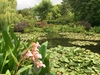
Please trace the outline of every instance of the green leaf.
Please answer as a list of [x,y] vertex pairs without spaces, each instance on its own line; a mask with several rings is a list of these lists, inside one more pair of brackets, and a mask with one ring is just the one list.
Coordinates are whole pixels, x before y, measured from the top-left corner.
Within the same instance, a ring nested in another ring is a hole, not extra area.
[[6,72],[6,75],[11,75],[10,71],[8,69]]
[[13,53],[17,53],[21,44],[20,43],[20,37],[19,40],[18,40],[16,45],[14,49],[15,52]]
[[48,54],[45,58],[43,63],[47,66],[45,68],[41,68],[41,70],[38,75],[46,75],[46,73],[49,73],[50,69],[50,63],[49,62],[50,54]]
[[19,63],[17,59],[14,55],[10,49],[11,56],[13,57],[13,58],[16,64],[18,65]]
[[2,35],[4,39],[6,46],[7,50],[9,45],[10,48],[13,48],[13,45],[11,41],[12,41],[8,33],[9,31],[9,27],[5,25],[2,31]]
[[12,42],[14,39],[14,45],[17,46],[18,40],[18,39],[11,28],[9,30],[11,38],[12,38]]
[[18,70],[17,75],[19,74],[32,67],[32,65],[27,65],[29,66],[24,66],[24,67]]
[[2,72],[5,65],[6,64],[8,63],[7,57],[8,55],[7,51],[4,56],[3,54],[3,62],[0,68],[0,74]]
[[64,72],[63,73],[65,72],[65,68],[63,67],[62,67],[58,68],[59,73],[60,72]]
[[18,53],[18,49],[20,45],[20,39],[18,39],[11,28],[10,27],[9,32],[11,37],[11,41],[14,46],[14,48],[13,52],[16,57]]
[[0,53],[0,68],[2,66],[3,60],[3,53]]
[[43,43],[39,49],[39,52],[42,56],[42,60],[44,60],[46,53],[48,42],[49,41],[47,41]]

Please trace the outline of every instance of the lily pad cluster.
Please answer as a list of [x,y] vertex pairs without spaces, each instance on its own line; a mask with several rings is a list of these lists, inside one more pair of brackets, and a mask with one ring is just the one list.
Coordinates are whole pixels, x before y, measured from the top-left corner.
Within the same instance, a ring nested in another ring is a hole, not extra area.
[[72,43],[70,44],[82,46],[89,45],[94,45],[95,46],[99,43],[88,41],[74,41],[69,43]]
[[51,73],[53,73],[53,75],[100,75],[100,55],[96,53],[94,53],[89,50],[83,49],[85,48],[75,47],[67,47],[57,46],[59,47],[51,48],[48,50],[48,53],[51,53],[50,62],[51,60],[50,64],[51,62]]
[[41,37],[45,36],[45,33],[41,33],[35,32],[33,33],[27,33],[23,34],[19,33],[16,33],[17,37],[20,37],[21,39],[21,41],[28,42],[28,41],[34,39],[32,38],[37,38],[38,36],[38,39],[41,39]]
[[63,38],[78,39],[85,40],[100,40],[99,36],[100,38],[100,34],[90,34],[88,35],[84,33],[77,33],[68,32],[64,33],[58,33],[63,36]]
[[21,38],[21,40],[25,41],[30,40],[37,37],[41,40],[41,39],[52,38],[68,38],[72,39],[85,40],[100,40],[100,34],[93,34],[89,35],[82,33],[74,33],[70,32],[62,33],[53,33],[39,32],[34,32],[32,33],[27,33],[23,34],[19,33],[16,33],[17,36]]

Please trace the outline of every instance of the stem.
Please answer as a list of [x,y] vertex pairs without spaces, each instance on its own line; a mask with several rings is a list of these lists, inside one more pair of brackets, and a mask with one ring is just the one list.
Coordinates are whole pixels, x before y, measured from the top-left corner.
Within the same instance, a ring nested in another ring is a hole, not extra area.
[[15,73],[14,75],[17,75],[17,72],[22,60],[23,60],[24,57],[22,57],[20,61],[19,62],[19,63],[16,68]]

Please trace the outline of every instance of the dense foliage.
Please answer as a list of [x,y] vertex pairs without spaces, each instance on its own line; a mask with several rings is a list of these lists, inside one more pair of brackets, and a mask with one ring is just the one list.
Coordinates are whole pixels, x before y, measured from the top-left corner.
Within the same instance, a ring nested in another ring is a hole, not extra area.
[[[100,50],[100,26],[99,28],[100,20],[99,22],[100,15],[99,17],[100,11],[99,6],[100,0],[82,0],[84,1],[78,0],[62,0],[62,3],[57,5],[52,5],[51,1],[49,0],[42,0],[39,5],[37,5],[34,7],[21,10],[16,10],[16,4],[17,6],[16,0],[0,0],[0,31],[3,33],[0,33],[0,74],[15,75],[75,75],[88,75],[86,74],[93,75],[100,75],[100,54],[94,53],[92,52],[96,52],[100,53],[99,48]],[[15,33],[12,31],[23,32],[23,34],[21,33]],[[39,43],[40,41],[41,47],[37,41],[38,39]],[[24,55],[27,58],[23,59]],[[49,41],[44,43],[43,44],[44,41]],[[35,57],[36,61],[33,61]],[[41,67],[45,67],[46,68],[41,68]],[[93,26],[95,27],[91,27],[91,25]],[[48,51],[46,51],[47,49],[48,48]],[[35,55],[36,52],[36,57]],[[49,62],[50,59],[50,64]],[[48,47],[47,46],[48,43]]]
[[26,22],[22,22],[18,23],[18,24],[14,26],[14,31],[17,32],[24,32],[24,29],[29,26],[28,25]]
[[91,52],[90,50],[86,50],[82,48],[78,47],[67,47],[57,46],[59,47],[52,48],[49,50],[47,51],[52,54],[51,55],[50,61],[53,61],[51,62],[52,66],[51,71],[53,74],[53,75],[57,74],[58,75],[86,75],[88,74],[93,75],[91,74],[96,75],[96,74],[99,75],[100,73],[100,62],[99,64],[100,60],[100,55],[96,53]]
[[17,6],[16,0],[10,0],[12,1],[6,0],[0,0],[0,30],[5,24],[9,25],[13,25],[12,26],[18,22],[22,19],[22,15],[20,15],[22,14],[18,15],[16,9],[16,4]]
[[37,6],[35,6],[34,11],[36,15],[36,16],[40,16],[41,20],[47,19],[46,18],[46,17],[52,6],[52,4],[50,0],[42,0],[42,2]]
[[56,5],[52,7],[48,13],[46,19],[49,20],[54,20],[60,17],[61,17],[61,10],[60,9],[61,5]]
[[100,15],[99,17],[100,12],[100,8],[99,10],[100,5],[98,4],[100,4],[100,0],[95,0],[97,1],[93,0],[63,0],[64,3],[69,3],[73,9],[74,14],[75,18],[75,20],[80,21],[78,20],[83,20],[87,21],[93,25],[100,25],[100,19],[99,21]]
[[[33,40],[36,42],[32,42],[32,40],[26,44],[19,40],[21,39],[17,37],[16,36],[12,30],[11,28],[10,28],[6,25],[5,25],[2,31],[2,38],[0,38],[0,60],[1,58],[0,65],[0,74],[15,75],[27,75],[31,74],[32,75],[43,75],[41,74],[47,75],[45,74],[49,73],[50,68],[49,63],[49,58],[50,54],[46,54],[47,46],[48,42],[43,43],[41,46],[42,47],[38,47],[41,45],[36,41],[38,40]],[[45,68],[42,68],[43,67]]]

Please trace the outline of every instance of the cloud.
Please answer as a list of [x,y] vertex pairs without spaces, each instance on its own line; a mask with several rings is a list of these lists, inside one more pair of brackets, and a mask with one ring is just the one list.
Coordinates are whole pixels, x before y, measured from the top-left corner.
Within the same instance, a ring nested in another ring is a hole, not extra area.
[[[41,2],[43,0],[17,0],[17,9],[21,9],[33,7]],[[51,1],[54,5],[57,4],[61,3],[63,1],[61,0],[51,0]]]
[[17,0],[17,9],[20,9],[32,7],[36,4],[38,3],[36,2],[41,0],[37,0],[35,3],[35,0]]
[[53,5],[59,4],[63,1],[61,0],[52,0],[50,1],[54,4]]

